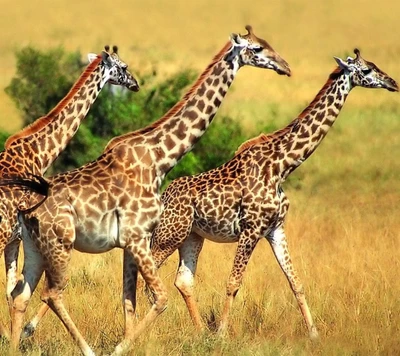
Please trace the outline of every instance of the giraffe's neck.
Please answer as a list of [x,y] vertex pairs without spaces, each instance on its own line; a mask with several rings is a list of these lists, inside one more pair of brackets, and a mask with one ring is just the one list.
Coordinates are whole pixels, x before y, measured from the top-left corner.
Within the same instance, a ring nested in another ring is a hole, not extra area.
[[282,140],[281,147],[284,157],[281,164],[282,170],[281,175],[284,179],[313,153],[327,134],[337,118],[352,88],[349,78],[344,71],[337,68],[329,77],[326,83],[311,103],[287,128]]
[[194,145],[204,133],[211,122],[222,102],[240,66],[237,53],[233,53],[235,50],[229,41],[214,58],[212,62],[201,75],[184,97],[159,120],[143,129],[120,136],[111,140],[105,149],[107,151],[122,143],[132,147],[141,143],[152,146],[157,159],[153,162],[159,178],[163,178],[168,171],[173,168],[182,156],[192,149]]
[[283,180],[313,153],[326,135],[338,116],[344,104],[349,93],[352,88],[348,76],[338,68],[332,72],[325,84],[308,107],[304,109],[302,113],[287,126],[269,135],[262,134],[259,136],[246,142],[238,149],[237,154],[249,147],[253,147],[252,149],[259,149],[263,152],[262,156],[269,160],[273,157],[275,163],[274,168],[276,172]]
[[20,165],[22,171],[28,171],[34,174],[43,175],[48,168],[52,163],[64,149],[77,131],[81,122],[85,117],[89,109],[98,96],[105,83],[104,74],[104,66],[101,65],[102,60],[100,55],[95,60],[90,63],[65,97],[58,103],[56,107],[45,116],[38,119],[33,123],[9,138],[6,142],[5,146],[6,150],[13,158],[13,164]]

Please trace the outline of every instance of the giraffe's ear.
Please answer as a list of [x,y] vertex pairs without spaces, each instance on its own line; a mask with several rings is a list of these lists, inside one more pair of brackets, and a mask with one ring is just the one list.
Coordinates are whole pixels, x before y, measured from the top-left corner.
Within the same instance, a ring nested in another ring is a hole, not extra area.
[[335,60],[341,69],[342,69],[349,72],[350,71],[350,67],[348,63],[337,57],[334,57]]
[[103,63],[104,63],[111,67],[113,65],[113,61],[112,57],[108,52],[102,51],[102,59]]
[[97,57],[97,54],[91,53],[88,54],[88,59],[89,63],[93,62]]
[[243,40],[239,34],[236,34],[232,33],[230,37],[230,39],[233,45],[236,46],[245,46],[246,42],[245,44],[246,41],[244,39]]

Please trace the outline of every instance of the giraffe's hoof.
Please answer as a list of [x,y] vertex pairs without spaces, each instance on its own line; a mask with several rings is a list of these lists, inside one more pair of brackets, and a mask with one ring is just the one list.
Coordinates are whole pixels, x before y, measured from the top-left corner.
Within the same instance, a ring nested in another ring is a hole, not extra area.
[[35,328],[32,323],[27,323],[29,324],[26,324],[22,331],[21,336],[21,340],[26,339],[30,337],[34,334],[35,330]]
[[315,326],[313,326],[310,331],[309,334],[309,338],[310,336],[311,341],[319,341],[320,337],[319,338],[319,334]]
[[111,356],[115,356],[126,355],[130,349],[131,347],[131,343],[127,340],[123,340],[121,343],[116,346],[114,351],[111,355]]
[[224,338],[227,336],[227,329],[225,325],[223,324],[222,324],[218,327],[217,332],[218,337],[223,339]]

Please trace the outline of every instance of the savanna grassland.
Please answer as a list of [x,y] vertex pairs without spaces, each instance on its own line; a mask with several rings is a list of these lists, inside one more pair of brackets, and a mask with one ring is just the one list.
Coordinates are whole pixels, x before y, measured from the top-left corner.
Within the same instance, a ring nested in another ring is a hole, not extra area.
[[[251,258],[243,285],[235,301],[228,336],[222,341],[213,334],[213,319],[218,320],[224,298],[226,280],[232,265],[235,246],[206,243],[200,258],[196,282],[199,307],[210,329],[202,334],[195,332],[181,298],[173,285],[177,259],[175,254],[160,271],[170,294],[169,307],[152,328],[138,339],[133,354],[152,355],[400,355],[400,283],[398,278],[400,266],[400,93],[356,88],[350,95],[340,117],[318,150],[292,176],[286,192],[292,203],[286,226],[293,261],[304,284],[309,304],[321,337],[319,342],[311,344],[295,300],[266,242],[260,242]],[[137,74],[154,68],[162,73],[173,73],[183,66],[202,70],[223,45],[231,32],[244,32],[244,24],[251,23],[257,35],[267,40],[291,65],[293,78],[278,76],[271,71],[247,68],[241,70],[220,110],[239,119],[252,136],[256,122],[274,119],[278,127],[286,124],[306,106],[316,94],[335,65],[332,57],[352,55],[353,47],[359,47],[363,56],[400,81],[399,3],[391,0],[349,2],[344,0],[311,2],[297,0],[287,1],[175,1],[164,0],[141,2],[108,1],[54,2],[49,0],[9,2],[2,1],[0,54],[2,73],[0,80],[0,89],[8,85],[15,71],[15,50],[29,44],[39,48],[48,48],[61,45],[70,50],[97,52],[107,43],[119,45],[121,56]],[[78,326],[97,353],[110,353],[123,336],[121,250],[101,255],[92,256],[75,253],[71,264],[70,281],[65,293],[66,304]],[[49,312],[33,339],[23,342],[24,355],[73,355],[79,352],[59,321]],[[0,94],[0,127],[12,133],[19,129],[19,113],[2,89]],[[143,295],[139,294],[138,313],[141,318],[149,307]],[[29,307],[29,316],[33,315],[41,300],[37,292]],[[8,322],[8,310],[5,300],[0,304],[0,319]],[[7,351],[5,344],[0,346],[0,354]],[[4,287],[5,276],[0,276]]]

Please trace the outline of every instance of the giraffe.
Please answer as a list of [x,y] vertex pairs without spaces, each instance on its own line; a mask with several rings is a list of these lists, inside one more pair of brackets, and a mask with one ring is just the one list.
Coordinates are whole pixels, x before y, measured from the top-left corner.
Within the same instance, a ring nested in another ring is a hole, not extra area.
[[[47,200],[30,214],[19,214],[25,255],[24,266],[20,280],[13,292],[12,343],[16,348],[20,337],[23,316],[30,298],[44,270],[45,282],[42,300],[56,313],[84,354],[92,356],[93,352],[84,339],[63,305],[62,294],[66,284],[66,272],[72,249],[88,253],[102,253],[115,248],[123,248],[123,302],[125,322],[125,338],[115,347],[115,354],[127,352],[135,339],[167,307],[167,294],[157,272],[150,253],[150,239],[152,231],[157,223],[162,209],[160,194],[161,184],[168,171],[173,168],[183,155],[190,150],[207,129],[240,67],[247,65],[273,70],[279,74],[290,76],[291,72],[288,63],[278,55],[266,41],[255,36],[251,26],[247,26],[247,35],[232,34],[231,39],[219,52],[180,101],[161,118],[149,126],[112,139],[98,159],[80,168],[49,179],[50,187]],[[135,325],[136,289],[138,271],[154,293],[155,301],[143,319]]]
[[[12,231],[17,221],[17,208],[22,208],[29,200],[29,195],[36,195],[34,201],[47,194],[48,184],[42,177],[49,167],[72,138],[93,103],[106,83],[123,86],[133,91],[139,91],[138,82],[127,69],[127,64],[122,61],[117,54],[118,48],[114,45],[113,52],[109,53],[109,45],[100,55],[88,54],[89,64],[64,98],[47,114],[8,138],[5,144],[5,149],[0,155],[0,256],[5,251],[7,283],[6,292],[9,302],[11,293],[16,284],[18,248],[20,241],[17,235],[12,238]],[[7,336],[7,330],[1,325],[1,334]]]
[[175,281],[175,285],[183,297],[194,325],[201,330],[203,325],[194,296],[194,279],[199,255],[205,239],[219,243],[238,243],[232,269],[227,283],[224,307],[218,331],[222,336],[226,331],[229,317],[234,299],[240,287],[247,264],[254,249],[261,238],[266,238],[296,298],[311,338],[315,340],[318,336],[304,293],[302,284],[292,263],[284,230],[284,222],[289,206],[289,201],[282,188],[282,184],[288,176],[292,172],[314,152],[336,119],[351,89],[357,86],[368,88],[384,88],[390,91],[398,91],[398,84],[374,64],[363,59],[356,48],[356,58],[348,57],[346,61],[335,57],[338,66],[330,75],[327,81],[309,106],[286,127],[268,135],[263,134],[242,144],[231,160],[219,167],[197,175],[177,178],[170,184],[162,195],[164,209],[158,225],[153,232],[151,247],[153,258],[157,268],[177,249],[179,250],[179,265]]

